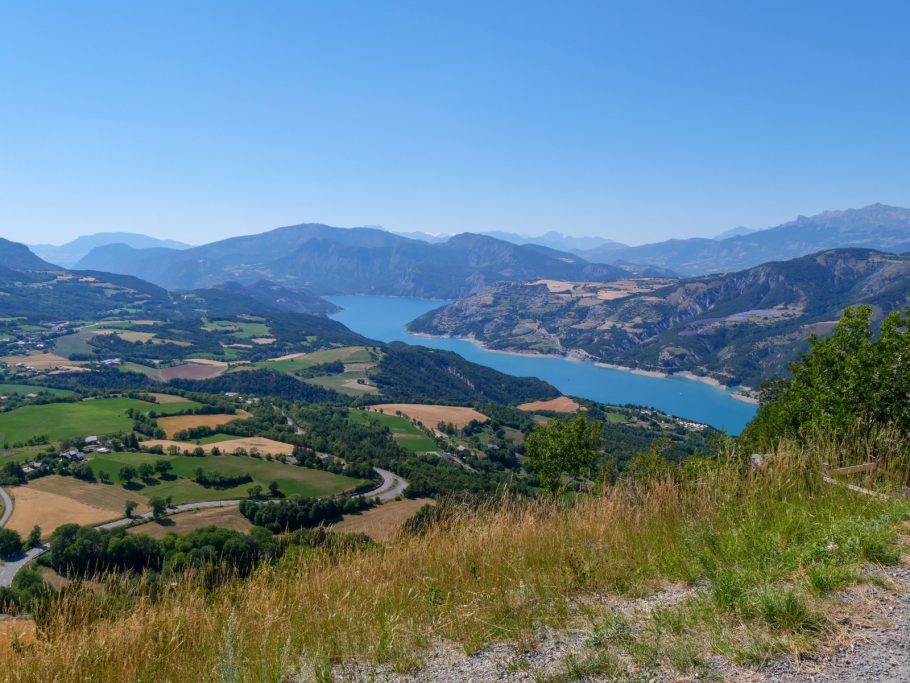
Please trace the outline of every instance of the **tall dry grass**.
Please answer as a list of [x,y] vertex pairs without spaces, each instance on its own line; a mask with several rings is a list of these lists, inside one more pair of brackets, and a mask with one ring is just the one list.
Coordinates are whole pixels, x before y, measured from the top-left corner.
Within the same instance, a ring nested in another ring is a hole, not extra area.
[[[401,537],[382,548],[334,553],[307,550],[286,555],[277,565],[262,567],[251,577],[208,592],[189,574],[149,598],[134,582],[110,577],[107,590],[71,590],[58,599],[40,625],[41,641],[14,654],[0,672],[6,681],[280,681],[302,672],[305,679],[325,677],[338,662],[384,663],[401,669],[416,665],[429,647],[447,640],[471,650],[499,640],[526,638],[542,625],[560,626],[571,614],[574,597],[605,591],[641,595],[672,581],[706,583],[717,607],[752,619],[746,606],[757,591],[804,574],[807,567],[866,562],[894,542],[891,526],[907,512],[904,504],[859,495],[821,482],[823,451],[784,447],[758,469],[730,459],[681,478],[613,486],[571,503],[507,499],[476,509],[460,508],[419,537]],[[824,555],[831,543],[839,550]]]

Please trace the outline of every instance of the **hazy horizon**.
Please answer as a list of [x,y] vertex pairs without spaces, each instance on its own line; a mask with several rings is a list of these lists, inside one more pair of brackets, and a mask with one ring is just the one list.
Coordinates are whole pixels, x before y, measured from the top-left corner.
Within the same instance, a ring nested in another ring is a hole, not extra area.
[[[447,238],[464,233],[506,233],[530,239],[540,238],[554,232],[568,238],[600,237],[597,235],[586,235],[555,229],[523,232],[507,230],[465,230],[454,232],[446,232],[422,230],[400,230],[374,223],[361,225],[333,225],[324,221],[313,220],[311,221],[299,221],[287,224],[212,237],[204,242],[193,242],[186,239],[173,238],[139,230],[102,230],[77,234],[69,238],[56,242],[22,241],[26,244],[36,246],[48,245],[53,246],[61,246],[81,237],[89,237],[102,234],[117,233],[127,233],[138,234],[163,240],[175,240],[191,246],[197,246],[234,237],[259,234],[282,228],[310,224],[319,224],[342,229],[371,228],[418,239],[420,234],[440,238]],[[793,221],[802,216],[817,215],[804,213],[792,216],[774,225],[752,226],[739,225],[730,227],[711,234],[673,235],[677,239],[700,238],[715,238],[726,232],[738,229],[760,231]],[[631,246],[638,246],[653,243],[628,239],[605,238]],[[866,207],[832,207],[823,211],[840,211],[867,208]],[[873,204],[887,204],[881,201]]]
[[163,2],[145,6],[98,3],[7,4],[0,9],[0,70],[8,98],[0,113],[0,235],[22,242],[60,244],[84,234],[112,231],[135,232],[197,244],[307,221],[343,226],[380,224],[396,232],[510,232],[537,235],[550,231],[641,244],[676,237],[711,237],[741,225],[760,229],[826,210],[873,204],[910,205],[910,138],[905,35],[910,6],[894,1],[870,7],[817,2],[734,5],[725,2],[553,3],[273,3],[269,9],[210,1],[194,3]]

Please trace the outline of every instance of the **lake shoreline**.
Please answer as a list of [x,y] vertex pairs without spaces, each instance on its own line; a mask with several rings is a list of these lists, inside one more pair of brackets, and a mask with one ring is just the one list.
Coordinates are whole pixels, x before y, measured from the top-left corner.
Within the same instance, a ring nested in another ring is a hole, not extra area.
[[[408,334],[418,337],[433,339],[451,339],[469,342],[477,346],[486,352],[523,357],[559,359],[585,363],[590,363],[595,366],[630,373],[640,376],[661,379],[679,378],[702,383],[724,392],[728,392],[731,397],[741,401],[758,404],[758,400],[746,393],[732,392],[729,386],[713,377],[705,375],[698,375],[689,371],[671,372],[647,370],[596,360],[582,350],[573,349],[564,354],[546,353],[516,349],[498,349],[492,348],[473,336],[435,335],[423,332],[414,332],[406,328]],[[742,388],[748,390],[747,386]]]
[[[664,413],[724,430],[731,434],[738,434],[755,414],[755,407],[726,390],[722,390],[698,377],[679,377],[638,368],[610,367],[582,352],[563,353],[557,346],[542,353],[525,349],[490,349],[477,339],[412,332],[406,328],[409,323],[439,305],[439,302],[410,297],[386,297],[366,295],[351,295],[328,298],[345,311],[331,317],[366,337],[388,343],[396,341],[457,353],[467,360],[515,377],[534,377],[554,385],[554,395],[575,396],[610,405],[632,405],[656,409]],[[743,387],[734,387],[732,391],[749,390]]]

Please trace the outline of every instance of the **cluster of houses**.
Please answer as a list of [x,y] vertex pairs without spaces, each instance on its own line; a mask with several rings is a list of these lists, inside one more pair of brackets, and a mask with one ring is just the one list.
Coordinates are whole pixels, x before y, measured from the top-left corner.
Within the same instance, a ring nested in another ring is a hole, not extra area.
[[5,336],[0,338],[0,345],[5,345],[12,353],[21,353],[33,350],[38,351],[45,351],[47,347],[47,342],[52,338],[72,331],[72,323],[68,321],[49,321],[40,323],[41,330],[33,329],[18,332],[14,337]]
[[[86,461],[88,453],[95,453],[102,454],[111,452],[110,447],[101,441],[98,436],[88,436],[84,438],[84,445],[81,449],[71,448],[60,452],[57,457],[56,463],[76,463]],[[25,475],[29,475],[37,472],[41,472],[50,467],[47,460],[42,461],[36,460],[23,466],[22,470]]]

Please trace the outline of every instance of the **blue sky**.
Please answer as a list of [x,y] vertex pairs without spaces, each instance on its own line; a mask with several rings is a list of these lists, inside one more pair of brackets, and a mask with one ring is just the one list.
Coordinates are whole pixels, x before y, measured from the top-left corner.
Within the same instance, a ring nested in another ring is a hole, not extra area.
[[57,242],[104,229],[137,231],[198,243],[305,221],[342,225],[381,224],[390,229],[450,232],[500,229],[536,233],[552,229],[637,243],[673,237],[712,235],[736,225],[762,227],[826,209],[856,207],[877,201],[910,206],[910,2],[547,2],[200,2],[0,2],[0,236],[25,242]]

